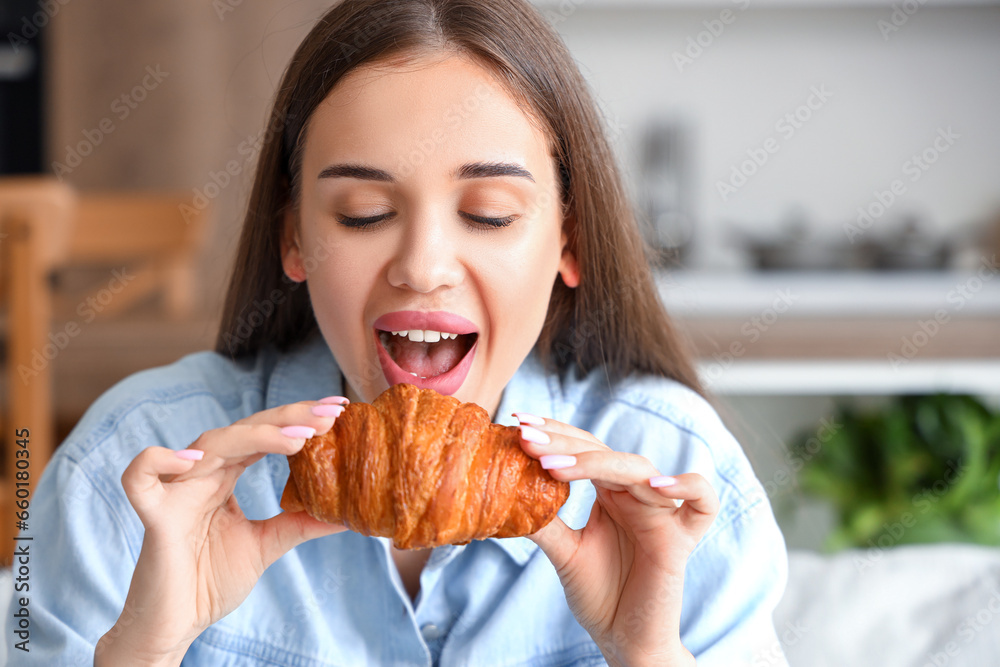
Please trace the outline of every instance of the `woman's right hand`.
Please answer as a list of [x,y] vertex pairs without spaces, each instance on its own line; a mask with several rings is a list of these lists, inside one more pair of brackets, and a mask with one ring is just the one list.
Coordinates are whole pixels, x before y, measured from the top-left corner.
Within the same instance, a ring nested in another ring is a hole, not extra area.
[[310,401],[286,405],[257,413],[228,426],[204,432],[187,450],[177,451],[162,447],[148,447],[133,460],[122,475],[123,489],[146,530],[123,613],[113,628],[100,639],[95,654],[95,665],[178,665],[189,646],[201,632],[241,604],[267,567],[283,554],[306,540],[347,530],[342,526],[319,522],[304,512],[284,512],[263,521],[247,520],[232,493],[240,473],[268,453],[290,455],[299,451],[312,433],[327,433],[348,399],[335,396],[320,402]]

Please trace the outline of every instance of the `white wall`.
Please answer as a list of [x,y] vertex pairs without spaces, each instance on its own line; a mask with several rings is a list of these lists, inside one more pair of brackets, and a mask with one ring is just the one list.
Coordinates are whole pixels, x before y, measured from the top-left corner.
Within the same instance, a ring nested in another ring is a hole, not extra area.
[[[799,205],[825,237],[846,241],[842,225],[856,219],[856,208],[874,201],[874,190],[887,190],[894,179],[901,179],[907,188],[875,225],[889,225],[902,212],[916,212],[936,231],[964,228],[997,212],[1000,202],[1000,7],[921,7],[899,30],[883,36],[877,21],[891,19],[892,8],[752,8],[741,12],[734,1],[732,20],[695,61],[679,69],[673,58],[725,8],[608,8],[609,3],[583,3],[556,24],[608,112],[612,125],[620,126],[619,151],[624,168],[633,173],[641,131],[648,120],[658,115],[685,118],[694,130],[694,212],[699,224],[697,263],[726,264],[726,256],[715,247],[728,234],[725,220],[760,230],[777,229],[792,205]],[[715,185],[770,136],[779,148],[746,184],[723,201]],[[775,123],[805,102],[812,86],[824,86],[832,95],[791,138],[776,130]],[[939,129],[949,127],[960,136],[915,182],[903,163],[932,145]]]

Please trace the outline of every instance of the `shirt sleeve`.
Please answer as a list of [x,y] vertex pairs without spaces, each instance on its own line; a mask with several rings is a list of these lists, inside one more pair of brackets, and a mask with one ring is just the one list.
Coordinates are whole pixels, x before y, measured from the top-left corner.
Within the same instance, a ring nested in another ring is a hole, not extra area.
[[618,447],[647,456],[663,474],[701,473],[718,495],[720,509],[712,525],[689,556],[686,566],[680,625],[681,642],[701,667],[787,667],[772,616],[785,591],[788,570],[785,542],[764,489],[742,447],[707,401],[685,388],[657,379],[643,379],[623,389],[617,402],[624,407],[607,428]]
[[686,570],[681,625],[682,642],[696,659],[699,667],[730,667],[747,665],[753,667],[788,667],[771,617],[784,592],[787,580],[787,556],[784,540],[762,487],[757,483],[759,490],[740,511],[707,534],[691,554]]
[[[93,666],[96,643],[115,623],[123,611],[126,593],[135,567],[137,542],[126,537],[135,532],[138,522],[122,491],[117,493],[111,482],[97,483],[63,450],[70,446],[65,442],[47,466],[32,497],[28,530],[20,536],[32,538],[18,542],[29,550],[28,575],[19,583],[16,571],[12,611],[24,606],[29,610],[28,642],[21,647],[10,645],[10,664],[30,666],[73,665]],[[9,613],[7,620],[7,638],[16,637],[19,620]],[[119,480],[121,471],[106,458],[104,465],[115,468],[116,475],[108,474],[105,479]],[[114,448],[113,436],[100,445]]]

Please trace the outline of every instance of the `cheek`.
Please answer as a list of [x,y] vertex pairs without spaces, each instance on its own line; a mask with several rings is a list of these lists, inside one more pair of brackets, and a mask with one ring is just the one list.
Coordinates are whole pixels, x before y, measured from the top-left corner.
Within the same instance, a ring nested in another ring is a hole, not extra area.
[[502,261],[498,257],[498,263],[506,265],[506,279],[532,295],[539,298],[547,295],[557,270],[560,253],[558,232],[547,224],[544,229],[528,235],[519,242]]
[[558,268],[559,254],[558,240],[545,239],[533,234],[501,252],[480,252],[480,274],[484,291],[488,291],[492,297],[488,306],[491,310],[491,318],[498,324],[523,328],[526,335],[533,335],[535,329],[540,329],[547,311],[552,288]]
[[306,269],[311,291],[317,290],[323,294],[350,292],[357,293],[370,291],[376,273],[385,260],[380,251],[381,246],[331,228],[327,222],[319,220],[308,226],[310,230],[303,240],[308,250],[303,262]]
[[[375,279],[378,264],[376,258],[366,256],[362,248],[353,248],[343,243],[327,244],[327,250],[321,259],[308,266],[308,287],[315,314],[322,328],[339,339],[352,335],[357,335],[354,329],[346,325],[351,322],[363,322],[364,306]],[[313,243],[312,248],[319,247]]]

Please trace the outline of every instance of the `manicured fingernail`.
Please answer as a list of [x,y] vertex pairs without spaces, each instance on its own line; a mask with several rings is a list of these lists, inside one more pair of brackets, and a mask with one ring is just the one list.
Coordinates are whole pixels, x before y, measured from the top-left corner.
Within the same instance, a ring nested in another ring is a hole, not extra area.
[[526,412],[518,412],[516,413],[512,413],[521,423],[537,426],[541,426],[545,424],[545,420],[542,418]]
[[281,428],[282,435],[291,438],[312,438],[315,434],[315,429],[307,426],[288,426]]
[[576,456],[554,454],[541,456],[539,459],[543,469],[558,469],[570,467],[576,464]]
[[677,480],[675,477],[667,476],[654,476],[649,479],[649,483],[651,487],[663,487],[670,486],[676,484]]
[[550,437],[545,433],[531,426],[521,425],[520,428],[521,432],[521,436],[524,440],[541,445],[549,444],[551,441]]
[[205,452],[203,450],[191,449],[184,449],[182,450],[175,451],[175,455],[179,458],[184,460],[195,461],[201,460],[203,457]]
[[312,414],[322,417],[339,417],[346,408],[342,405],[321,404],[312,407],[311,410]]
[[319,400],[319,403],[324,404],[347,404],[351,402],[345,397],[341,396],[331,396]]

